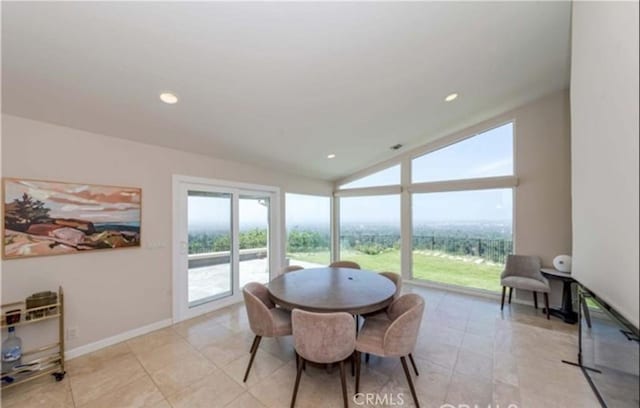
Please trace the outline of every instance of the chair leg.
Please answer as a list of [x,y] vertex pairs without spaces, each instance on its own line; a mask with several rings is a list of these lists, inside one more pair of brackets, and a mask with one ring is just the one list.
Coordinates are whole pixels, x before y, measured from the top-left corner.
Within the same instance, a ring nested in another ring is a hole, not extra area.
[[355,351],[351,356],[350,360],[351,370],[351,376],[354,377],[355,375]]
[[591,320],[590,313],[587,302],[585,301],[587,300],[582,297],[582,306],[583,314],[586,320],[589,329],[590,327],[591,329],[592,325]]
[[510,286],[509,291],[508,303],[511,304],[512,300],[512,298],[513,288],[511,287]]
[[256,335],[257,336],[255,336],[250,349],[250,353],[253,353],[254,349],[255,348],[257,343],[259,342],[258,337],[261,337]]
[[340,361],[339,365],[340,367],[341,381],[343,400],[344,404],[344,408],[348,408],[348,399],[347,395],[346,378],[344,363],[344,359],[343,361]]
[[413,367],[414,371],[416,375],[416,376],[420,376],[419,375],[417,368],[417,367],[413,358],[412,353],[408,353],[410,354],[408,355],[411,363]]
[[505,299],[506,291],[506,286],[503,286],[502,289],[502,295],[501,306],[501,310],[505,309],[504,308]]
[[359,351],[356,351],[355,354],[356,358],[355,362],[356,368],[355,387],[355,391],[356,395],[359,392],[360,374],[361,355]]
[[257,336],[254,340],[255,345],[253,346],[251,355],[245,374],[243,381],[244,382],[246,382],[252,365],[259,346],[262,336]]
[[544,293],[545,307],[546,308],[547,320],[551,319],[550,318],[550,314],[549,301],[548,293]]
[[538,305],[537,292],[533,292],[534,306],[535,309],[538,309]]
[[419,403],[413,383],[410,374],[406,361],[406,359],[404,356],[400,357],[404,372],[406,377],[409,384],[409,387],[414,401],[416,408],[419,408]]
[[304,358],[300,357],[298,358],[301,360],[298,364],[297,374],[296,377],[293,393],[291,403],[291,408],[294,408],[298,390],[301,376],[302,370],[305,364],[305,362]]

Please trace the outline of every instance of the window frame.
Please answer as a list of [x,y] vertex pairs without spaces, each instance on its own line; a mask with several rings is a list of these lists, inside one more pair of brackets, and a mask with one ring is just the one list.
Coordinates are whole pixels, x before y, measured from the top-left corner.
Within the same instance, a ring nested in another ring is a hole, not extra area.
[[[519,185],[517,155],[517,119],[512,116],[503,115],[496,118],[488,120],[442,137],[390,159],[360,171],[334,182],[332,224],[333,260],[340,260],[340,197],[400,194],[400,200],[401,270],[403,279],[413,280],[413,247],[412,243],[413,231],[412,202],[413,194],[508,188],[512,189],[512,225],[513,251],[516,252],[517,221],[516,217],[517,199],[517,189]],[[471,138],[510,123],[512,124],[512,140],[513,174],[508,176],[490,177],[423,182],[412,182],[412,161],[417,158]],[[399,185],[392,185],[344,189],[340,186],[399,164],[401,175]],[[458,287],[463,290],[484,292],[480,289],[464,288]],[[417,282],[429,282],[420,280]]]

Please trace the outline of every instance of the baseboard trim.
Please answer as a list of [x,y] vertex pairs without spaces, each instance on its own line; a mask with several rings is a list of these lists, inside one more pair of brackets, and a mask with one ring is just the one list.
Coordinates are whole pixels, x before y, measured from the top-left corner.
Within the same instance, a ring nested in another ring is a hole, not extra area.
[[[499,303],[501,299],[501,293],[480,289],[465,288],[463,287],[418,280],[403,280],[403,283],[423,287],[441,290],[473,296],[497,300]],[[533,301],[529,301],[514,297],[512,299],[512,303],[515,303],[534,307]]]
[[170,326],[174,323],[171,318],[168,318],[137,328],[103,339],[65,351],[65,360],[69,360],[104,348],[130,339],[160,329]]

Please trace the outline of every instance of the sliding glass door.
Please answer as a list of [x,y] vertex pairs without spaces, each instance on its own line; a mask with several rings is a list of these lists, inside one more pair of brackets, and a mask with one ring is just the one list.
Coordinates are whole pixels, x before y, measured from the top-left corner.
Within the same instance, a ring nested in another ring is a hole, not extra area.
[[201,314],[238,300],[241,296],[241,288],[247,283],[253,281],[267,283],[270,279],[270,271],[275,269],[274,260],[270,255],[277,244],[273,221],[278,214],[273,204],[278,199],[277,190],[255,190],[211,182],[194,182],[187,177],[174,181],[175,210],[174,208],[174,315],[176,320],[181,320]]

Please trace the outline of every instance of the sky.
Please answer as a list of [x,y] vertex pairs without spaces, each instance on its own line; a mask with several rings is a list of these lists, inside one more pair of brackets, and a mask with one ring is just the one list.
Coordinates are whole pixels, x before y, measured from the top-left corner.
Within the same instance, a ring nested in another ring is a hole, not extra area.
[[[430,153],[413,160],[412,167],[413,182],[428,182],[509,175],[513,175],[513,124],[509,123],[460,142]],[[487,190],[418,194],[413,194],[413,225],[428,223],[483,221],[496,222],[511,222],[513,207],[512,189]],[[386,225],[400,225],[400,195],[387,195],[370,197],[344,197],[340,199],[341,223],[378,223]],[[328,197],[313,196],[286,193],[286,218],[287,228],[308,225],[330,225],[330,201]],[[230,223],[230,198],[191,197],[189,203],[190,223]],[[240,200],[240,228],[267,225],[267,208],[254,200]],[[397,165],[342,186],[350,188],[400,184],[400,166]]]

